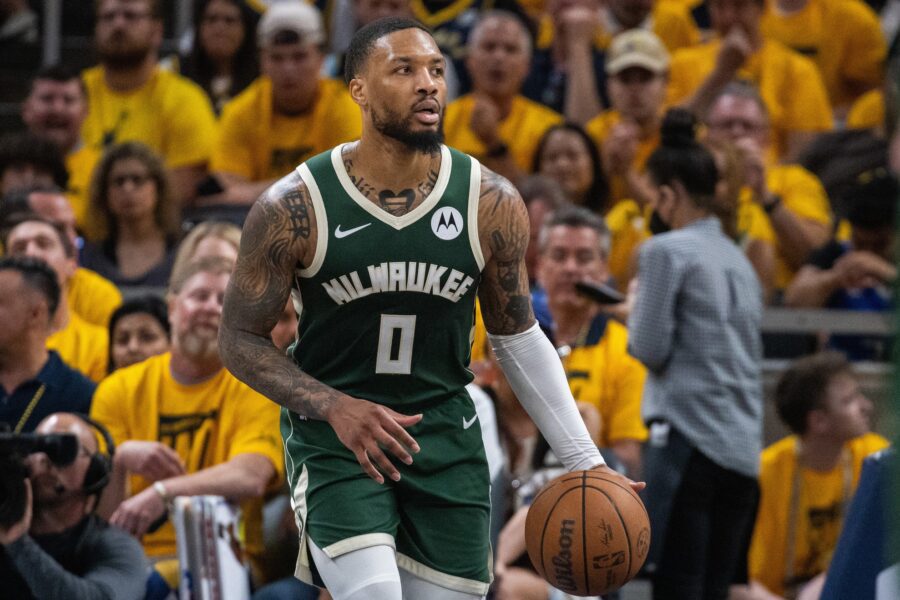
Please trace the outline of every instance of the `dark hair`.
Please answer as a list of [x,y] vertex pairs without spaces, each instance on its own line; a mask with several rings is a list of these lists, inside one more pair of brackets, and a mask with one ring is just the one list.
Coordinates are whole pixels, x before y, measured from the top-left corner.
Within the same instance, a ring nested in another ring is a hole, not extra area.
[[[148,6],[150,16],[155,20],[162,20],[163,18],[162,0],[144,0]],[[94,3],[95,15],[99,15],[99,10],[104,0],[95,0]]]
[[555,210],[560,207],[568,203],[565,193],[556,181],[548,177],[540,175],[529,175],[521,180],[516,186],[526,206],[530,206],[536,200],[543,200],[551,210]]
[[44,261],[33,257],[5,257],[0,259],[0,271],[9,270],[18,271],[21,275],[24,283],[33,290],[38,292],[45,298],[48,308],[48,315],[51,319],[60,304],[61,290],[55,271]]
[[38,222],[46,225],[52,228],[57,235],[67,258],[75,258],[76,250],[70,238],[61,224],[46,218],[30,210],[26,212],[18,212],[10,213],[4,221],[0,222],[0,237],[8,252],[8,239],[12,231],[20,225],[29,222]]
[[44,80],[60,83],[66,83],[76,79],[78,83],[80,91],[85,99],[87,98],[87,89],[85,84],[78,71],[68,66],[60,64],[54,64],[41,67],[30,81],[29,94],[33,91],[36,82]]
[[65,164],[62,152],[57,145],[48,139],[29,133],[17,133],[3,136],[0,140],[0,177],[10,166],[22,164],[31,165],[40,170],[50,173],[55,185],[63,189],[67,187],[69,176]]
[[580,125],[570,122],[566,122],[554,125],[547,129],[538,143],[533,159],[532,172],[536,173],[540,172],[542,157],[545,148],[551,135],[558,131],[564,131],[571,132],[581,139],[587,149],[592,166],[592,182],[587,192],[587,196],[584,205],[589,209],[601,214],[608,208],[609,200],[609,188],[602,165],[598,148],[594,141]]
[[118,233],[118,227],[109,207],[109,178],[113,168],[120,161],[134,159],[143,164],[156,187],[157,198],[154,217],[157,225],[167,239],[174,240],[179,234],[175,203],[171,195],[171,188],[163,161],[152,149],[139,142],[126,142],[109,147],[105,152],[93,172],[90,188],[90,216],[106,233],[107,239],[116,240]]
[[362,71],[375,43],[381,38],[396,32],[408,29],[419,29],[431,35],[431,31],[423,24],[411,18],[399,17],[386,17],[372,22],[359,29],[354,35],[345,56],[344,69],[344,79],[347,84]]
[[[244,31],[244,38],[233,58],[232,62],[230,87],[226,96],[233,97],[250,85],[259,76],[259,64],[256,41],[256,29],[260,15],[250,7],[247,2],[239,0],[225,0],[239,9],[241,21]],[[194,4],[193,19],[193,47],[181,63],[181,73],[201,86],[213,103],[217,113],[221,110],[221,106],[216,106],[216,99],[213,94],[212,81],[216,74],[214,65],[200,42],[200,29],[204,14],[208,6],[214,0],[200,0]]]
[[611,243],[611,235],[605,220],[599,215],[581,206],[566,204],[549,214],[542,225],[538,241],[539,249],[543,252],[549,231],[553,227],[562,226],[576,228],[589,228],[596,232],[602,257],[608,257]]
[[832,351],[828,351],[804,357],[794,362],[782,375],[777,384],[775,391],[775,403],[779,418],[795,433],[802,436],[807,430],[807,417],[810,412],[824,407],[826,391],[829,384],[836,375],[852,372],[851,365],[843,354]]
[[168,317],[168,311],[166,302],[158,296],[149,294],[132,298],[123,302],[111,315],[108,326],[109,342],[108,372],[112,372],[114,368],[112,354],[114,332],[117,324],[123,318],[135,314],[146,314],[155,319],[164,331],[167,337],[170,337],[170,325]]
[[846,217],[852,226],[862,229],[872,230],[881,229],[887,227],[893,229],[896,217],[896,207],[900,193],[900,187],[896,178],[883,169],[864,173],[858,177],[856,183],[844,193],[842,205],[846,207]]
[[694,203],[701,208],[713,211],[715,204],[715,193],[718,180],[718,171],[712,153],[696,141],[695,132],[697,123],[693,114],[683,109],[674,108],[667,111],[661,127],[661,143],[648,159],[646,168],[658,185],[669,185],[675,182],[681,183]]

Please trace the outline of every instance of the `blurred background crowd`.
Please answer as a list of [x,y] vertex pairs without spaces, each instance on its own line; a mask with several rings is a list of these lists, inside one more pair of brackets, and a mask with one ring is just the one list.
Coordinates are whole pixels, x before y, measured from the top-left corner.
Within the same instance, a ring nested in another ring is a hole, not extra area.
[[[430,27],[447,61],[446,141],[509,179],[519,188],[532,222],[528,264],[537,319],[559,350],[575,398],[596,442],[625,474],[641,478],[643,449],[654,441],[640,410],[648,366],[628,353],[629,317],[640,294],[639,251],[647,241],[669,229],[645,170],[648,159],[659,147],[665,110],[679,106],[694,115],[696,140],[713,156],[719,173],[711,212],[753,267],[766,307],[760,327],[765,408],[759,416],[764,440],[758,514],[753,532],[745,532],[748,568],[730,592],[735,598],[818,597],[865,455],[885,447],[896,426],[882,408],[893,335],[887,316],[894,307],[896,198],[900,151],[897,117],[900,106],[899,0],[321,0],[317,1],[171,0],[0,0],[0,235],[0,421],[21,432],[74,427],[51,416],[59,412],[88,413],[108,429],[116,446],[105,494],[69,495],[138,539],[155,567],[147,593],[159,598],[178,586],[174,532],[165,522],[167,502],[177,495],[219,494],[243,503],[242,539],[257,590],[274,581],[259,597],[319,597],[290,579],[297,535],[284,485],[278,409],[222,369],[215,344],[224,288],[238,250],[244,216],[260,193],[306,159],[359,136],[362,121],[343,80],[343,56],[355,30],[382,16],[409,16]],[[556,467],[544,442],[501,375],[479,325],[471,358],[487,447],[494,447],[496,596],[500,598],[558,598],[523,560],[522,507]],[[271,336],[286,349],[296,336],[296,307],[290,302]],[[601,302],[575,291],[574,282],[603,283]]]

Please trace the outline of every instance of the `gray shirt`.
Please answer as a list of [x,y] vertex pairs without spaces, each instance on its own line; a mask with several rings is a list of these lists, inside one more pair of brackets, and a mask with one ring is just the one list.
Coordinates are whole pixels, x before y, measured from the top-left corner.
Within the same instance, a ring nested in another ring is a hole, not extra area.
[[629,321],[629,351],[649,369],[641,405],[644,420],[662,419],[669,422],[686,437],[695,448],[720,466],[752,477],[758,473],[761,446],[763,410],[760,367],[761,359],[760,325],[762,313],[762,292],[754,270],[737,245],[723,234],[718,219],[711,217],[696,221],[681,229],[652,237],[640,250],[638,294]]

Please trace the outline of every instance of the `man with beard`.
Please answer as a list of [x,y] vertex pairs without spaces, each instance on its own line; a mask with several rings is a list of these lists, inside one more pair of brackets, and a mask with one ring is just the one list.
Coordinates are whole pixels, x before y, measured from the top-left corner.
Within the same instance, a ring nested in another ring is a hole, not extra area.
[[68,434],[77,437],[78,451],[73,462],[66,466],[54,464],[43,452],[28,456],[27,503],[23,517],[9,527],[0,527],[0,577],[5,597],[18,599],[65,600],[76,598],[84,600],[104,600],[109,599],[138,600],[144,597],[147,576],[146,559],[138,543],[120,530],[110,527],[93,513],[108,478],[107,464],[112,448],[103,448],[93,430],[102,438],[104,434],[99,427],[72,413],[54,413],[41,420],[35,432],[41,434]]
[[82,125],[88,113],[86,87],[76,72],[60,66],[43,67],[33,79],[28,95],[22,104],[21,117],[29,132],[52,141],[65,156],[66,168],[69,174],[67,190],[75,215],[77,226],[90,237],[90,224],[87,218],[88,208],[88,194],[92,172],[101,152],[99,148],[83,143],[81,133]]
[[83,77],[87,90],[89,111],[82,130],[85,142],[95,148],[101,149],[118,142],[129,141],[143,142],[163,157],[170,174],[177,200],[188,201],[194,197],[197,184],[205,175],[215,133],[215,118],[210,102],[201,88],[189,80],[157,66],[158,52],[162,41],[163,25],[159,0],[97,0],[96,5],[95,45],[101,64],[85,71]]
[[225,203],[249,205],[269,186],[304,160],[339,143],[356,139],[360,132],[360,118],[342,82],[321,77],[326,34],[319,11],[313,6],[299,2],[284,2],[268,7],[256,30],[263,76],[223,108],[219,135],[212,154],[211,169],[226,191],[222,199]]
[[[227,290],[220,338],[223,361],[234,374],[284,408],[282,421],[293,504],[300,529],[301,545],[295,576],[326,587],[336,600],[467,599],[483,597],[490,585],[489,472],[474,403],[464,387],[473,379],[468,367],[476,291],[494,352],[514,391],[567,470],[596,468],[618,478],[604,463],[579,414],[556,352],[534,320],[524,259],[529,236],[527,211],[513,185],[466,155],[442,145],[442,113],[446,100],[443,55],[423,25],[410,19],[390,18],[373,22],[356,33],[346,56],[345,73],[351,96],[363,112],[362,138],[312,158],[267,191],[251,209],[243,232],[236,270]],[[295,284],[303,306],[297,340],[286,357],[268,337]]]
[[177,564],[174,527],[166,520],[167,506],[175,496],[220,495],[242,504],[244,545],[252,558],[262,551],[262,497],[265,491],[280,481],[283,469],[282,446],[277,434],[279,414],[277,407],[236,379],[222,365],[216,343],[223,297],[233,264],[220,258],[205,258],[187,265],[172,276],[168,297],[172,341],[170,352],[114,372],[98,388],[90,414],[108,428],[119,449],[115,456],[110,487],[99,509],[115,525],[142,539],[147,554],[157,563],[157,569],[173,588],[177,583]]

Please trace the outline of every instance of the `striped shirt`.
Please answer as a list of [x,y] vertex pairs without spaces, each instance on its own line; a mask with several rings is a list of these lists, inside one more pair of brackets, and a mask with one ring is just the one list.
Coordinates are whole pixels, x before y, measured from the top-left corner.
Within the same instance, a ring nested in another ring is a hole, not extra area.
[[659,419],[667,421],[685,436],[695,448],[720,466],[752,477],[758,473],[761,448],[763,409],[760,366],[761,360],[760,324],[762,313],[762,293],[754,270],[737,245],[723,234],[718,219],[711,217],[698,220],[683,228],[651,238],[641,248],[639,260],[639,288],[634,308],[629,319],[629,352],[647,366],[648,372],[642,404],[644,421]]

